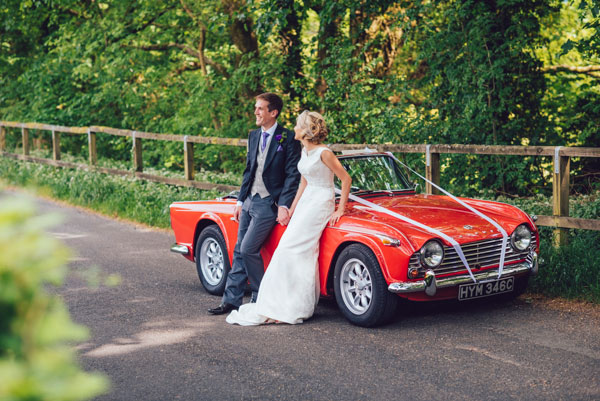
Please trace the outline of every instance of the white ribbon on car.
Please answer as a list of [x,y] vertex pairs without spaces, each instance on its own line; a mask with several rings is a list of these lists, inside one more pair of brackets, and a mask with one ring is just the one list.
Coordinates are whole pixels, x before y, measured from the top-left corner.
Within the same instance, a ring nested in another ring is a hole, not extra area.
[[[436,229],[399,214],[381,206],[354,195],[350,194],[348,198],[366,207],[355,207],[359,209],[369,209],[386,214],[420,228],[434,235],[441,237],[451,244],[468,272],[473,282],[477,282],[468,263],[460,245],[454,238]],[[505,230],[500,225],[490,218],[459,199],[429,180],[410,168],[399,160],[392,154],[387,152],[393,159],[425,181],[477,215],[489,222],[498,229],[503,236],[498,278],[501,277],[503,270],[508,236]],[[336,188],[335,190],[337,194],[341,194],[340,190]]]
[[[394,155],[389,152],[388,153],[391,157],[400,164],[431,185],[458,203],[493,225],[502,235],[502,247],[499,265],[498,278],[500,278],[503,272],[506,250],[508,239],[508,235],[504,229],[495,221],[486,215],[459,199],[442,188],[421,175],[396,158]],[[466,264],[466,260],[462,262]],[[470,271],[468,267],[466,268]]]
[[[473,282],[477,282],[471,270],[460,246],[453,238],[438,230],[404,216],[371,202],[365,200],[357,196],[350,194],[348,198],[365,206],[365,207],[354,206],[358,209],[371,209],[377,212],[384,213],[422,229],[434,235],[436,235],[446,240],[453,246],[462,262],[465,266]],[[335,188],[336,193],[341,194],[340,190]]]
[[92,133],[90,128],[88,126],[87,130],[88,146],[90,148],[91,148],[91,144],[92,140],[91,137],[91,133]]
[[562,146],[557,146],[556,148],[555,146],[554,165],[554,172],[555,174],[559,174],[560,172],[560,159],[559,154],[561,147]]

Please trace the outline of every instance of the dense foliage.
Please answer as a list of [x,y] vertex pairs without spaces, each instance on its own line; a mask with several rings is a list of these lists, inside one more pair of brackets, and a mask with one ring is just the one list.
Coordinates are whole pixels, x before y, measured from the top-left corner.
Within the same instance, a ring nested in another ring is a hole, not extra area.
[[[600,65],[599,0],[487,0],[483,1],[327,0],[168,0],[157,2],[142,0],[51,0],[24,1],[6,0],[0,6],[0,119],[45,122],[74,126],[99,125],[165,133],[243,138],[253,125],[253,96],[267,89],[282,94],[286,103],[282,120],[290,127],[296,114],[304,108],[323,110],[331,128],[330,142],[369,143],[465,143],[478,144],[599,146],[600,142]],[[483,188],[491,188],[497,193],[529,194],[548,191],[549,179],[539,166],[550,163],[548,159],[456,156],[444,158],[443,184],[460,194],[472,194]],[[232,147],[207,147],[198,163],[209,169],[239,172],[243,164],[243,154]],[[145,145],[145,156],[155,166],[181,169],[180,145],[154,142]],[[589,192],[597,182],[599,162],[595,159],[573,160],[577,191]],[[99,156],[128,160],[131,144],[122,138],[99,137]],[[78,153],[85,144],[84,138],[63,138],[64,148]]]
[[[553,237],[553,227],[538,227],[540,234],[540,245],[542,262],[540,266],[540,272],[534,279],[530,280],[530,291],[551,296],[558,296],[583,299],[598,303],[600,302],[600,267],[597,262],[600,257],[600,249],[597,245],[600,241],[600,232],[596,231],[576,230],[568,230],[568,245],[554,248]],[[588,195],[580,195],[570,199],[570,215],[579,218],[600,220],[600,191],[597,190]],[[550,198],[540,195],[529,198],[501,198],[497,200],[514,205],[531,214],[539,214],[550,215],[552,211],[552,202]]]
[[70,401],[90,399],[106,391],[107,381],[104,377],[85,373],[78,366],[71,343],[87,338],[87,329],[72,322],[64,303],[58,296],[48,294],[46,286],[61,284],[67,271],[66,264],[69,252],[59,242],[43,231],[56,222],[55,216],[37,216],[32,203],[26,203],[21,199],[0,199],[0,375],[0,400],[45,400]]

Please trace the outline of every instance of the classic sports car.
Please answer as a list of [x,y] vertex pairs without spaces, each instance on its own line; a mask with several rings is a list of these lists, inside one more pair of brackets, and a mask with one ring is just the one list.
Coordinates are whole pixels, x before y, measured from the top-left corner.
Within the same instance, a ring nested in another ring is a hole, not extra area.
[[[320,243],[320,290],[322,296],[335,296],[338,306],[346,318],[354,324],[367,327],[383,323],[393,315],[400,297],[415,301],[426,301],[450,299],[466,300],[502,294],[506,297],[517,296],[525,290],[530,275],[538,272],[539,235],[532,218],[516,207],[496,202],[446,196],[417,194],[415,185],[409,180],[405,169],[391,154],[362,152],[338,157],[352,178],[353,185],[346,213],[335,226],[325,227]],[[211,294],[222,295],[230,266],[239,225],[231,219],[236,202],[235,195],[209,201],[175,202],[170,207],[171,224],[177,241],[170,249],[195,262],[198,274],[204,288]],[[266,267],[285,228],[277,224],[261,250]]]

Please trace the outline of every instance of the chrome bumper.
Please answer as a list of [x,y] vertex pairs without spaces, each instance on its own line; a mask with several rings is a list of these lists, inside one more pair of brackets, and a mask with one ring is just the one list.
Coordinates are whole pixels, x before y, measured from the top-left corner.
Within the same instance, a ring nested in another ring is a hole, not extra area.
[[188,255],[189,254],[189,250],[187,246],[183,245],[175,244],[173,244],[170,249],[170,251],[176,253],[184,255]]
[[[423,280],[408,282],[398,282],[392,283],[388,286],[388,290],[393,293],[402,294],[425,291],[427,295],[432,296],[436,294],[438,288],[444,288],[456,286],[463,284],[473,283],[473,281],[470,275],[464,275],[441,278],[437,279],[433,270],[428,270]],[[524,262],[504,267],[501,278],[528,272],[534,275],[538,273],[538,257],[537,253],[532,251]],[[498,269],[493,269],[482,272],[473,274],[477,282],[489,280],[493,280],[498,278]]]

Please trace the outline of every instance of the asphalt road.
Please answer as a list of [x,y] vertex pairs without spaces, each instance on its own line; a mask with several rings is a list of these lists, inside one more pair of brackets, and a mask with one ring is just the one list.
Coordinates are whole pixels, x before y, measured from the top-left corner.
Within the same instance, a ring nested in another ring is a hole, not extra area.
[[[394,323],[381,328],[367,329],[352,326],[340,315],[334,300],[321,300],[313,318],[299,326],[275,325],[248,328],[228,325],[223,316],[209,316],[205,309],[218,305],[220,299],[204,292],[196,275],[194,264],[168,251],[174,239],[172,233],[147,229],[48,201],[37,199],[41,213],[58,212],[64,216],[64,222],[49,231],[62,240],[77,254],[70,260],[73,272],[59,293],[66,300],[74,320],[91,328],[91,339],[77,347],[84,369],[106,373],[112,383],[112,390],[99,400],[269,400],[273,399],[316,400],[600,400],[600,316],[583,308],[558,309],[543,301],[523,297],[507,302],[440,303],[403,305]],[[105,274],[119,274],[123,281],[116,287],[90,287],[79,275],[97,266]],[[21,196],[5,192],[1,196]]]

